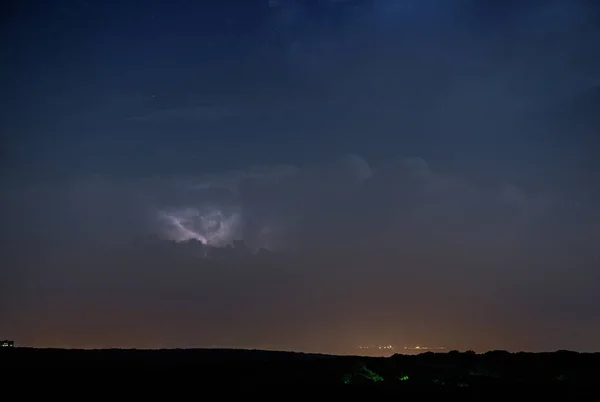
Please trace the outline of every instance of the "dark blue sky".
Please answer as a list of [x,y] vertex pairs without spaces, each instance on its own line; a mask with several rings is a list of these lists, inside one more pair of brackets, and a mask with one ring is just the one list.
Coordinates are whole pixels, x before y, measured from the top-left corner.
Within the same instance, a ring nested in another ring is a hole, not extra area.
[[[529,170],[535,165],[561,173],[563,163],[583,174],[593,161],[589,148],[599,146],[593,134],[598,120],[588,122],[588,131],[580,119],[597,120],[592,105],[582,119],[578,101],[598,104],[597,58],[593,8],[583,1],[536,14],[536,2],[508,2],[500,6],[485,2],[453,3],[431,0],[423,2],[357,1],[339,2],[313,1],[272,3],[259,1],[189,2],[119,2],[67,1],[41,5],[28,1],[9,12],[3,49],[7,55],[4,78],[9,89],[2,112],[12,169],[36,176],[42,171],[64,175],[92,172],[118,174],[186,173],[200,169],[221,169],[269,161],[302,163],[346,152],[358,153],[370,159],[391,158],[399,153],[466,170],[481,169],[518,176],[513,167]],[[130,122],[128,118],[166,110],[188,110],[188,116],[174,115],[166,122]]]
[[[297,289],[299,299],[307,301],[315,287],[323,289],[323,299],[343,300],[356,281],[342,289],[332,277],[350,261],[344,250],[400,249],[385,258],[380,268],[399,280],[407,276],[391,266],[424,267],[414,271],[451,277],[457,266],[482,266],[463,285],[474,291],[494,282],[502,266],[511,278],[542,277],[544,263],[557,279],[574,269],[573,290],[597,277],[600,224],[600,7],[594,1],[574,0],[522,1],[452,0],[297,0],[127,1],[12,1],[2,6],[0,84],[3,89],[0,112],[4,228],[2,235],[7,271],[17,279],[8,299],[25,304],[32,318],[43,313],[27,294],[41,284],[29,279],[61,267],[70,282],[53,279],[67,305],[82,295],[87,276],[77,277],[82,261],[96,261],[97,302],[110,293],[136,294],[125,278],[111,280],[105,265],[118,266],[143,279],[143,263],[130,256],[121,260],[97,262],[107,246],[132,250],[131,240],[148,234],[178,240],[188,235],[219,247],[238,237],[254,247],[306,254],[316,267],[331,262],[324,279]],[[550,314],[574,294],[557,283],[535,287],[515,279],[489,296],[496,315],[482,311],[480,320],[516,328],[531,318],[509,318],[519,309],[541,318],[533,333],[558,324]],[[513,331],[503,346],[492,335],[461,342],[460,330],[441,319],[406,337],[447,342],[422,335],[438,324],[461,346],[500,347],[571,347],[567,333],[542,345]],[[599,337],[600,305],[582,298],[565,311],[587,310],[579,326]],[[343,318],[334,331],[377,334],[383,318],[376,316],[363,327],[334,308]],[[12,321],[12,327],[0,327],[34,343],[62,343],[32,337],[29,325]],[[333,338],[290,338],[285,347],[330,344]],[[87,335],[80,338],[64,323],[64,343],[103,343]],[[301,278],[307,268],[290,256],[277,262]],[[364,308],[393,310],[400,302],[391,295]],[[241,279],[234,273],[208,275],[217,287]],[[365,250],[354,273],[368,273],[374,257]],[[440,285],[429,304],[436,305],[457,289]],[[298,306],[298,311],[317,332],[321,321]],[[290,306],[294,303],[278,293],[263,303]],[[154,343],[176,345],[177,335],[156,335]],[[192,280],[181,273],[170,291],[195,292],[177,287]],[[87,255],[73,257],[73,244],[91,247]],[[513,291],[521,293],[502,311],[502,297]],[[38,248],[46,263],[32,260],[30,247]],[[361,293],[368,295],[385,286],[375,281]],[[184,256],[155,257],[172,266]],[[458,309],[478,297],[466,291]],[[195,298],[173,307],[194,310]],[[256,314],[269,323],[258,296]],[[105,344],[135,343],[115,336]],[[579,349],[600,346],[580,339]],[[395,327],[384,330],[392,337],[401,337]],[[157,301],[147,288],[139,293]],[[257,283],[256,294],[269,293]]]

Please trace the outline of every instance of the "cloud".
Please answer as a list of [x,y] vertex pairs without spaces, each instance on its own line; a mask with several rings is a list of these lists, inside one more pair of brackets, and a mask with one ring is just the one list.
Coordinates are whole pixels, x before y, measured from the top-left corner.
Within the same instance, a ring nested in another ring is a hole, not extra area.
[[[8,217],[15,233],[35,233],[43,238],[53,231],[52,240],[107,242],[129,241],[136,236],[153,235],[176,241],[195,239],[207,244],[222,246],[242,239],[252,249],[265,248],[277,251],[305,249],[330,249],[352,247],[375,249],[395,246],[408,249],[459,250],[467,254],[471,248],[508,253],[539,237],[552,219],[565,214],[567,198],[557,199],[528,191],[508,182],[476,182],[468,178],[436,171],[421,158],[401,157],[373,166],[358,155],[346,155],[323,164],[308,166],[261,166],[179,179],[157,178],[117,180],[104,177],[91,178],[17,191],[6,199],[9,209],[21,211]],[[14,216],[24,216],[26,221],[46,223],[33,226],[19,223]]]
[[[374,247],[392,242],[409,243],[413,242],[434,248],[448,242],[461,241],[465,244],[484,246],[515,244],[523,240],[551,210],[550,200],[546,197],[527,194],[512,184],[501,183],[478,186],[467,179],[435,172],[421,158],[400,158],[373,168],[361,156],[349,155],[324,165],[303,167],[275,166],[213,174],[189,180],[179,185],[180,190],[174,191],[157,206],[158,216],[171,227],[174,240],[196,237],[206,244],[207,230],[201,228],[205,220],[214,222],[213,230],[219,231],[219,245],[240,238],[253,248],[292,249],[305,247],[320,248],[346,244]],[[190,226],[180,227],[185,220]]]

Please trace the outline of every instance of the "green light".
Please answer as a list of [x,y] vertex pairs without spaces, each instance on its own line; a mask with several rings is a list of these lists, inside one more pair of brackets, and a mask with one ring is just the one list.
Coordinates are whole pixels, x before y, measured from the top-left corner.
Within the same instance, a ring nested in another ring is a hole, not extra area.
[[359,374],[361,375],[367,379],[372,381],[375,382],[380,382],[384,381],[384,378],[379,375],[371,370],[364,366],[361,367],[362,373]]
[[379,382],[384,381],[383,377],[380,376],[376,374],[370,379],[375,382]]
[[400,379],[398,380],[403,381],[407,381],[409,378],[410,377],[406,375],[398,378]]
[[350,385],[351,381],[352,375],[350,374],[345,374],[343,380],[344,384],[348,385],[349,383]]

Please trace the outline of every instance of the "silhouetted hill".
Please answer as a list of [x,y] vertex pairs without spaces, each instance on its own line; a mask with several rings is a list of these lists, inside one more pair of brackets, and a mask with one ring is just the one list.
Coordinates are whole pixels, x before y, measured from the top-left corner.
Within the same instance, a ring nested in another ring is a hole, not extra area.
[[54,369],[102,370],[112,372],[127,370],[133,374],[146,369],[179,369],[193,374],[194,384],[267,385],[302,385],[317,384],[350,387],[360,385],[392,392],[399,392],[419,389],[438,392],[526,388],[552,392],[563,390],[582,390],[594,386],[600,376],[600,353],[588,354],[563,351],[551,353],[510,353],[502,351],[494,351],[483,354],[451,352],[447,353],[426,353],[418,355],[396,355],[386,358],[343,356],[250,350],[208,349],[130,350],[76,350],[15,348],[0,350],[0,369],[42,369],[49,373]]

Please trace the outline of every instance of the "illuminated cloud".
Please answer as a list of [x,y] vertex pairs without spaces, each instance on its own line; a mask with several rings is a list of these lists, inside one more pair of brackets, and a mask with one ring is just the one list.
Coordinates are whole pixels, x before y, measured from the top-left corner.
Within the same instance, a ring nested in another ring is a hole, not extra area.
[[422,158],[400,158],[373,168],[360,156],[348,155],[324,165],[299,168],[274,166],[216,174],[187,182],[185,191],[165,200],[162,207],[156,209],[156,219],[160,222],[158,229],[161,237],[178,242],[194,239],[211,246],[224,246],[241,239],[252,249],[264,248],[278,250],[312,247],[325,248],[343,244],[377,247],[392,241],[431,247],[452,244],[475,244],[480,248],[508,249],[521,245],[539,229],[540,220],[550,211],[551,205],[546,197],[531,195],[511,184],[501,183],[484,186],[472,184],[467,178],[436,173]]
[[181,209],[175,209],[167,211],[159,211],[158,218],[164,222],[165,227],[162,235],[171,240],[178,242],[194,239],[206,245],[215,246],[223,246],[229,244],[236,239],[239,233],[240,218],[238,212],[232,212],[226,213],[218,207],[210,207],[202,206],[201,208],[189,207]]

